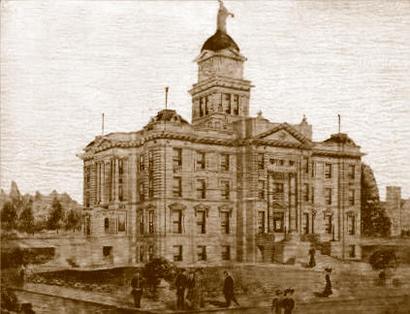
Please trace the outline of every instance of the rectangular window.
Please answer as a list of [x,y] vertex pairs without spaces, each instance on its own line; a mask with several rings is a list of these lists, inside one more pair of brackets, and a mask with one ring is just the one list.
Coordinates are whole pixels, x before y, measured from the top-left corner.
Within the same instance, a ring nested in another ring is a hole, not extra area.
[[348,170],[348,177],[350,180],[354,180],[355,178],[355,165],[349,165]]
[[154,195],[154,183],[153,185],[154,180],[152,175],[149,175],[149,183],[148,181],[149,185],[148,190],[149,198],[152,198]]
[[259,153],[258,156],[258,168],[259,170],[263,170],[265,168],[264,159],[264,155],[263,153]]
[[228,245],[224,245],[226,246],[222,246],[222,249],[221,254],[222,260],[228,260],[232,259],[230,257],[230,246]]
[[284,191],[284,184],[282,183],[274,183],[273,185],[273,189],[275,193],[283,193]]
[[233,114],[235,115],[239,115],[239,95],[233,95]]
[[306,182],[303,186],[303,198],[305,202],[309,202],[309,184],[306,184]]
[[117,220],[118,228],[118,232],[125,232],[126,230],[126,221],[125,217],[126,218],[125,214],[119,214],[118,218],[117,216],[118,222]]
[[176,261],[182,261],[183,259],[183,247],[180,245],[174,245],[173,248],[174,253],[173,254],[173,260]]
[[204,97],[200,97],[199,102],[199,112],[200,110],[199,114],[201,118],[204,114]]
[[279,160],[278,161],[278,165],[280,166],[284,166],[285,164],[285,160],[281,159]]
[[205,199],[206,197],[206,183],[205,179],[197,179],[196,185],[197,195],[197,199]]
[[144,224],[144,215],[142,211],[139,214],[139,230],[140,234],[144,234],[145,229]]
[[144,171],[145,167],[144,162],[144,156],[142,153],[139,157],[139,168],[140,172]]
[[227,114],[231,114],[231,95],[226,93],[224,94],[223,95],[223,103],[225,110],[225,111]]
[[350,258],[355,258],[356,256],[356,254],[355,245],[349,245],[348,253]]
[[332,203],[332,189],[330,188],[325,188],[325,204],[327,205],[331,205]]
[[148,169],[149,171],[153,171],[154,169],[154,158],[153,153],[154,152],[150,151],[148,153]]
[[284,230],[284,213],[282,212],[274,212],[273,215],[273,228],[274,232],[283,232]]
[[329,234],[332,234],[332,215],[326,215],[325,218],[325,232]]
[[103,246],[103,256],[106,257],[112,257],[112,253],[113,247],[111,246]]
[[119,159],[118,160],[118,194],[119,201],[123,201],[124,200],[123,185],[124,166],[124,164],[123,160]]
[[202,210],[203,211],[198,211],[197,210],[196,215],[197,233],[201,234],[205,234],[206,232],[206,212]]
[[221,230],[223,234],[229,234],[230,232],[230,216],[229,218],[230,213],[228,212],[222,212],[220,213],[221,219]]
[[140,262],[144,262],[145,258],[145,253],[144,246],[140,246],[140,257],[139,255],[140,259]]
[[355,216],[353,215],[349,215],[347,216],[347,220],[348,234],[350,235],[354,235],[355,233]]
[[144,184],[145,183],[141,182],[139,184],[139,197],[140,201],[143,201],[144,199]]
[[180,177],[174,177],[173,180],[173,196],[176,197],[182,197],[182,178]]
[[148,232],[150,233],[154,233],[154,212],[155,211],[151,210],[147,213],[149,214],[148,217],[148,230],[149,228]]
[[196,169],[205,169],[206,167],[206,154],[203,152],[197,152],[196,155]]
[[349,190],[349,196],[348,203],[349,201],[349,206],[354,206],[355,204],[355,191],[356,190],[353,189]]
[[207,246],[197,246],[197,251],[198,261],[205,261],[207,260],[206,247]]
[[179,170],[182,166],[182,149],[180,148],[173,148],[173,167],[174,171],[177,170]]
[[303,213],[303,219],[302,223],[303,221],[302,229],[304,234],[308,234],[309,232],[309,214],[307,213]]
[[314,204],[315,202],[315,190],[313,185],[311,188],[311,203]]
[[259,180],[258,183],[258,198],[261,199],[265,199],[265,181],[263,180]]
[[221,170],[224,171],[229,171],[230,167],[230,155],[228,154],[221,154],[220,159],[221,157],[220,162]]
[[173,233],[182,233],[182,211],[180,210],[173,210],[172,213],[172,229]]
[[327,180],[328,179],[332,178],[332,164],[328,163],[325,163],[324,168],[324,176]]
[[294,166],[295,162],[296,161],[290,160],[289,161],[289,166]]
[[151,244],[148,248],[148,258],[150,262],[154,257],[154,248]]
[[302,164],[303,170],[305,173],[309,173],[309,162],[308,158],[303,158]]
[[221,197],[226,200],[229,200],[230,198],[230,185],[229,181],[221,181]]
[[265,212],[263,211],[259,211],[258,214],[258,233],[264,233],[265,231]]

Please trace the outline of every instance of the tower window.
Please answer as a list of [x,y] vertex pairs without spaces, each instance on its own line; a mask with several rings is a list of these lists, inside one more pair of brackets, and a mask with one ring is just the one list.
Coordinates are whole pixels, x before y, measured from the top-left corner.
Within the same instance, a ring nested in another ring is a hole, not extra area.
[[231,114],[231,95],[226,93],[224,94],[223,95],[223,104],[225,109],[225,113],[230,114]]
[[239,115],[239,95],[233,95],[233,114],[235,115]]

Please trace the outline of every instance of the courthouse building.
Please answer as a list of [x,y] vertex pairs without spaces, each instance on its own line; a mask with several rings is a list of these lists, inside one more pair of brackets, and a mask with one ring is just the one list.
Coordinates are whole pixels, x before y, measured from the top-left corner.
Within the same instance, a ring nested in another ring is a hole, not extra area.
[[196,60],[198,67],[198,79],[189,92],[192,98],[192,118],[190,123],[171,108],[162,110],[140,130],[98,136],[86,146],[81,157],[84,163],[84,232],[93,244],[90,256],[114,264],[137,264],[159,256],[181,264],[220,264],[236,262],[287,262],[300,256],[305,257],[312,241],[327,254],[344,259],[360,259],[360,212],[361,150],[346,134],[338,133],[321,142],[312,141],[312,127],[304,117],[298,124],[272,122],[260,114],[254,118],[249,115],[252,83],[244,78],[244,66],[246,59],[241,53],[239,47],[226,31],[226,19],[229,14],[222,4],[218,14],[217,32],[206,40]]

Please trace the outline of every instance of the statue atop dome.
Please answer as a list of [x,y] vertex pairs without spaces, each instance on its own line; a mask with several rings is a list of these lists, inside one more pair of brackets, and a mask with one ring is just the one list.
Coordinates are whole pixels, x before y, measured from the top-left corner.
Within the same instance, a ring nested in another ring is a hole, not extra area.
[[220,6],[219,7],[217,18],[217,31],[220,31],[227,34],[226,21],[228,17],[229,16],[234,17],[234,14],[228,11],[224,5],[222,0],[218,0]]

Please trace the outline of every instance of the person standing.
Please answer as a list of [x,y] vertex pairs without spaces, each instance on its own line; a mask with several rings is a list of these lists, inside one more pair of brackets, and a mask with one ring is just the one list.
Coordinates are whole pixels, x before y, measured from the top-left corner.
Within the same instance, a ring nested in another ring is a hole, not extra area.
[[176,284],[177,304],[177,309],[184,309],[185,305],[185,291],[187,283],[187,278],[185,273],[185,269],[181,269],[176,277],[175,286]]
[[295,306],[295,302],[293,298],[294,289],[286,289],[285,291],[285,295],[282,303],[284,311],[284,314],[292,314],[293,310]]
[[282,314],[283,298],[283,293],[282,291],[278,289],[275,293],[275,296],[272,301],[272,305],[271,310],[272,310],[272,314]]
[[240,306],[234,294],[234,283],[233,279],[227,271],[224,271],[224,277],[225,275],[223,290],[224,295],[226,302],[226,307],[229,307],[231,303],[231,301],[234,301],[236,305]]
[[134,304],[136,308],[140,308],[141,306],[141,299],[143,292],[143,280],[141,277],[139,272],[137,272],[134,276],[131,281],[131,285],[132,289],[131,293],[134,299]]
[[310,264],[308,264],[310,268],[312,268],[316,266],[315,255],[315,248],[312,246],[309,251],[309,257],[310,255],[309,263]]
[[332,269],[330,268],[326,268],[325,271],[326,272],[325,279],[326,283],[325,288],[323,292],[323,296],[327,297],[332,294],[333,294],[331,281],[330,276]]

